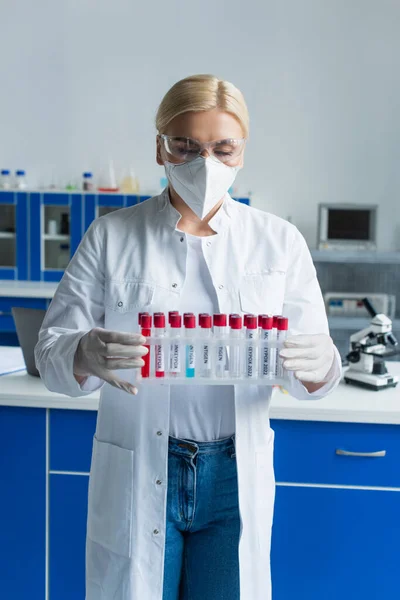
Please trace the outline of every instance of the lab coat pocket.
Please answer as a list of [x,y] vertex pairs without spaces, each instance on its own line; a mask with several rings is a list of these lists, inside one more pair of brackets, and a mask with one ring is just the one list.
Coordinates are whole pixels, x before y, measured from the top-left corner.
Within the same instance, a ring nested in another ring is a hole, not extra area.
[[95,436],[94,441],[91,472],[89,486],[88,529],[87,533],[89,538],[100,545],[117,554],[130,558],[132,551],[132,512],[133,490],[133,470],[134,454],[132,450],[125,449],[109,443],[101,442]]
[[106,282],[105,301],[106,307],[118,313],[125,313],[130,311],[134,311],[139,308],[145,308],[150,306],[153,302],[155,290],[155,285],[149,282],[137,281],[127,281],[123,282],[110,280]]
[[281,314],[283,306],[284,298],[286,274],[284,270],[276,269],[270,269],[262,273],[247,274],[242,277],[239,288],[239,293],[241,309],[242,313],[265,314]]

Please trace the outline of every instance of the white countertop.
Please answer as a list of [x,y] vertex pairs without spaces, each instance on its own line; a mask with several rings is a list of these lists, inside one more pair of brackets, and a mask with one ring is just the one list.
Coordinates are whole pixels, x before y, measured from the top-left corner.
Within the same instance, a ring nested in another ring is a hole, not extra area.
[[[341,383],[337,389],[323,400],[313,401],[299,401],[293,398],[288,394],[275,389],[272,400],[270,413],[271,419],[371,423],[400,424],[400,385],[380,392],[370,391]],[[0,405],[7,406],[12,406],[90,410],[98,410],[100,392],[96,392],[85,397],[73,398],[48,391],[40,379],[28,375],[23,371],[17,373],[0,377]],[[400,374],[400,362],[393,362],[388,364],[389,371],[394,374]]]
[[59,283],[47,282],[24,281],[10,280],[0,280],[0,297],[49,298],[47,299],[52,299]]

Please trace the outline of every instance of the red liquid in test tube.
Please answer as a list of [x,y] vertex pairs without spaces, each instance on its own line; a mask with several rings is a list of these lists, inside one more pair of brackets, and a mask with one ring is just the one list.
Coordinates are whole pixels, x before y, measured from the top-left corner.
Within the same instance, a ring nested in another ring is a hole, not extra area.
[[[141,334],[146,338],[151,337],[151,333],[152,319],[151,315],[147,314],[142,314],[140,323],[141,327]],[[142,357],[145,364],[141,369],[142,378],[150,378],[150,348],[149,344],[144,346],[148,349],[148,353]]]

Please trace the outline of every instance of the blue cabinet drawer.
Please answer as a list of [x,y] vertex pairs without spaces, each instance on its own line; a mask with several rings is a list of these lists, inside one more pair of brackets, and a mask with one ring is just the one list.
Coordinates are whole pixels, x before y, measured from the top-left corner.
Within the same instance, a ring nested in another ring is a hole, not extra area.
[[[275,448],[274,457],[276,482],[285,482],[325,484],[395,487],[400,488],[400,426],[392,425],[341,423],[277,420],[271,420],[271,426],[275,433]],[[385,457],[372,457],[365,454],[385,451]],[[338,452],[364,454],[361,456],[342,455]]]
[[90,469],[93,437],[95,432],[97,415],[97,411],[72,410],[50,409],[50,470],[55,471],[78,472],[88,473]]
[[46,309],[49,301],[41,298],[30,298],[18,297],[14,298],[8,297],[0,297],[0,331],[6,332],[15,331],[15,326],[11,311],[12,307],[20,307],[40,309]]

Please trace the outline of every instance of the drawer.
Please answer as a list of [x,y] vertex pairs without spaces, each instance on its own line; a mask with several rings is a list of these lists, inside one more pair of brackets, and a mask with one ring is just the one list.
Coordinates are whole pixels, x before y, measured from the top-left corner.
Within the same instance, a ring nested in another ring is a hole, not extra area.
[[[271,420],[271,426],[275,433],[275,445],[274,458],[276,481],[281,482],[393,487],[400,488],[400,426],[393,425],[318,422],[279,420]],[[365,453],[361,456],[337,455],[337,451]],[[367,454],[385,450],[385,457],[372,457]]]
[[50,409],[50,470],[55,471],[81,472],[88,473],[90,469],[92,450],[93,437],[95,433],[97,415],[97,411],[72,410]]
[[14,298],[8,297],[0,297],[0,331],[6,332],[15,331],[15,326],[11,311],[12,307],[21,307],[39,309],[47,309],[48,303],[48,299],[36,298],[28,298],[18,297]]

